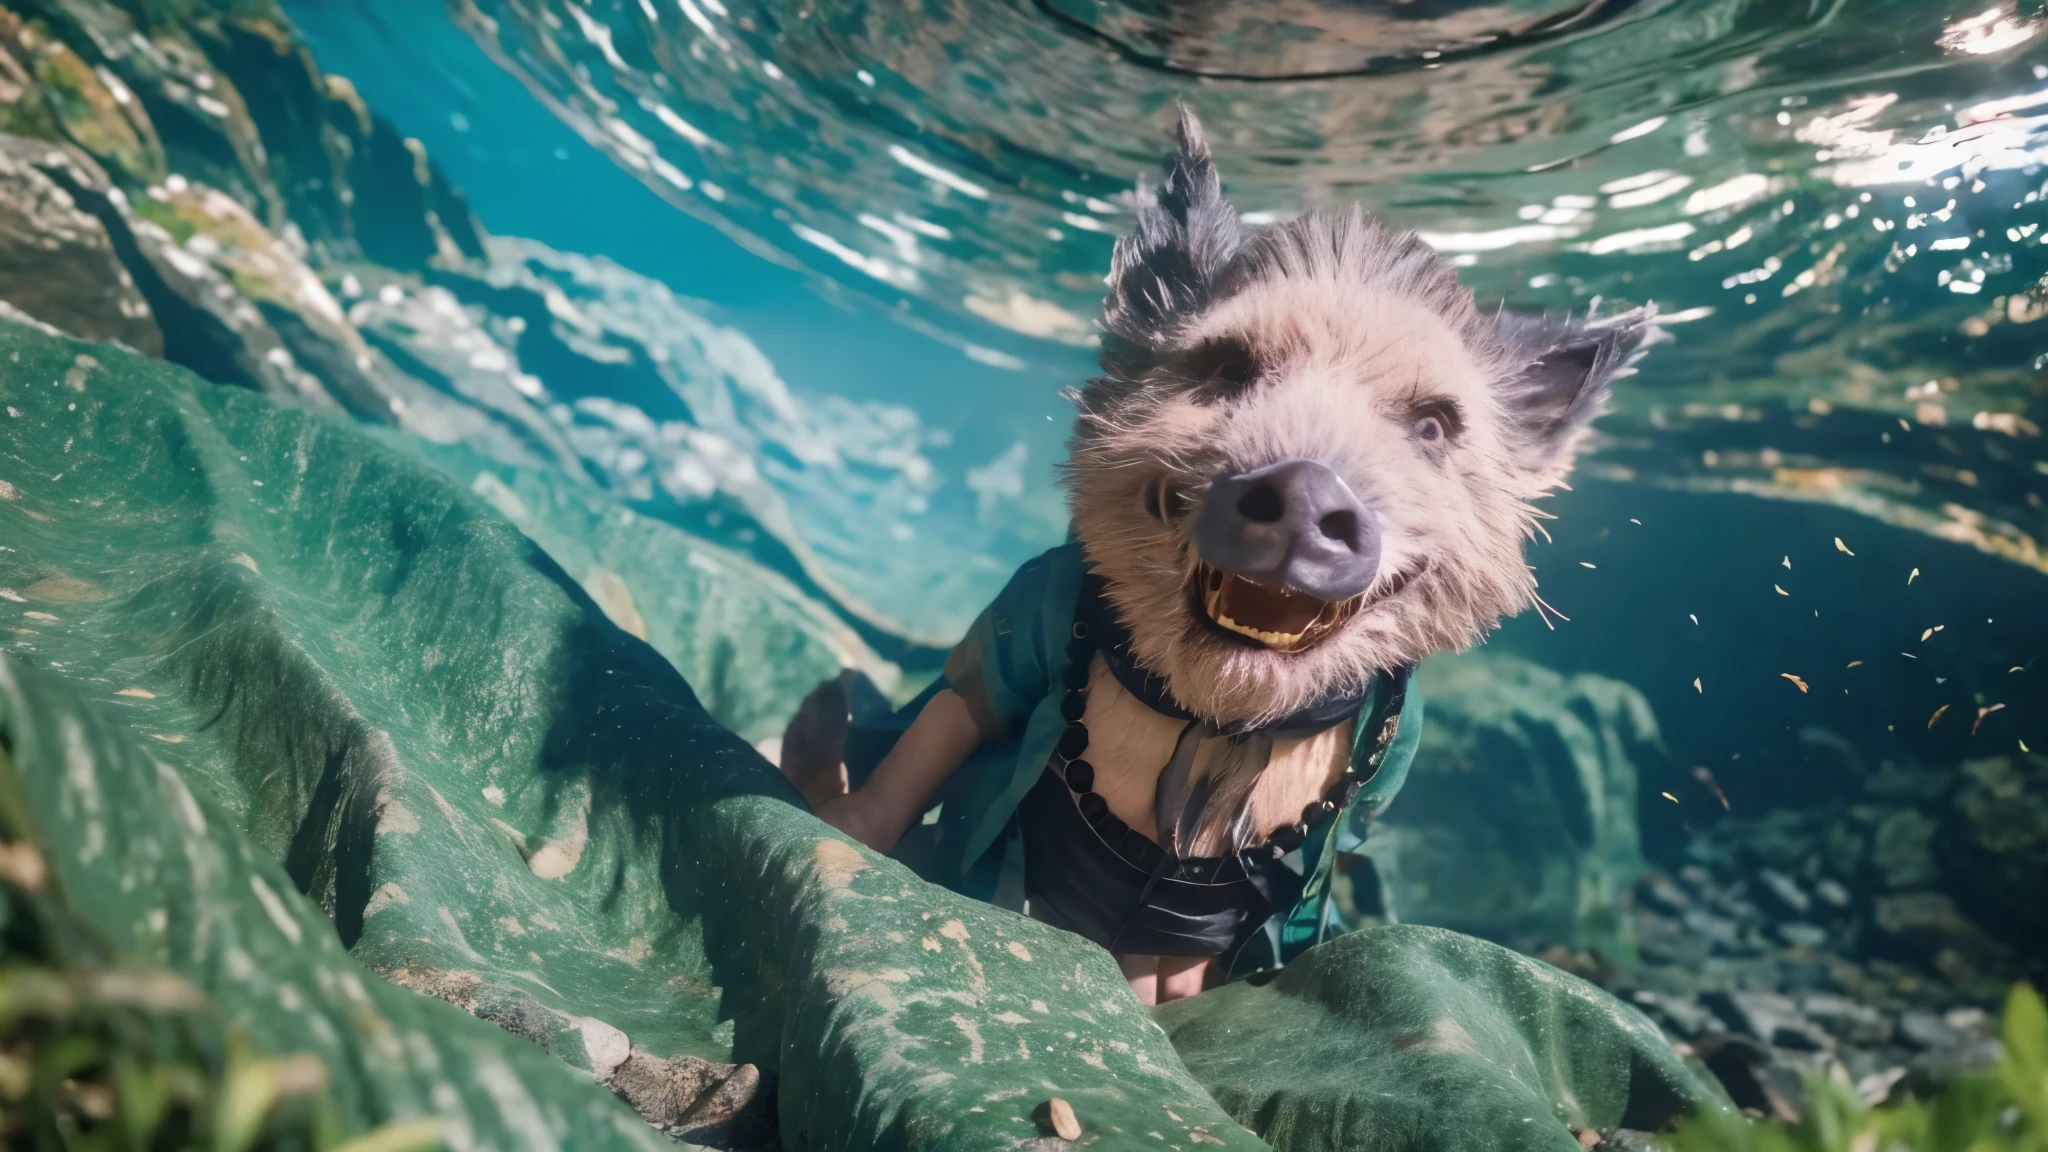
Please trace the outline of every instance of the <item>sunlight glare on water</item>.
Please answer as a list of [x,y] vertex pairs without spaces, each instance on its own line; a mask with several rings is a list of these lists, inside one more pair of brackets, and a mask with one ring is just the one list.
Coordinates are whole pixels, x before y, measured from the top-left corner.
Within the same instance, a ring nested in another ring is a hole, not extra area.
[[[505,1],[458,5],[462,26],[593,142],[681,208],[717,222],[753,249],[887,301],[907,296],[937,308],[944,339],[987,365],[1022,366],[976,339],[982,326],[1087,347],[1110,242],[1128,223],[1132,180],[1153,170],[1179,99],[1204,116],[1232,197],[1255,221],[1358,199],[1449,253],[1483,297],[1530,309],[1656,299],[1675,339],[1620,397],[1621,421],[1662,427],[1715,421],[1755,403],[1810,412],[1863,408],[1994,435],[2020,472],[2032,450],[2030,325],[2042,312],[2039,164],[2048,141],[2048,68],[2030,59],[2041,16],[2006,5],[1955,16],[1915,3],[1667,2],[1460,4],[980,2],[918,7],[639,0],[584,4]],[[1835,499],[2048,569],[2010,487],[1973,468],[1978,482],[1911,494],[1882,491],[1851,468],[1821,476],[1856,453],[1820,427],[1798,433],[1802,480],[1789,483],[1734,451],[1718,467],[1630,466],[1646,480],[1695,486],[1747,484],[1802,498]]]

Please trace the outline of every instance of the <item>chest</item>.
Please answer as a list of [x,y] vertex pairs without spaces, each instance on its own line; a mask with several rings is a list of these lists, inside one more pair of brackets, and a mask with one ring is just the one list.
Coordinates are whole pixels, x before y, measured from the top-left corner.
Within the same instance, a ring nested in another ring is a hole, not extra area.
[[[1089,735],[1087,758],[1095,770],[1094,790],[1123,823],[1161,842],[1153,804],[1160,774],[1172,755],[1186,722],[1155,712],[1123,688],[1098,653],[1091,664],[1085,722]],[[1348,767],[1355,721],[1348,720],[1314,735],[1272,738],[1270,754],[1253,759],[1258,743],[1235,744],[1224,738],[1203,739],[1194,759],[1194,777],[1242,783],[1241,773],[1253,773],[1248,799],[1252,829],[1258,839],[1301,819],[1304,807],[1322,798]],[[1214,812],[1199,828],[1191,852],[1209,857],[1225,853],[1226,824],[1235,810]]]

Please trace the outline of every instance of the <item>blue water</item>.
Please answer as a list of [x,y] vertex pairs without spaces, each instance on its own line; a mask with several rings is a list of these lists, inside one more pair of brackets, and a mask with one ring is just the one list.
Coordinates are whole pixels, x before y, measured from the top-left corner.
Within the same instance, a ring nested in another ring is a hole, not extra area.
[[[1669,336],[1629,381],[1532,564],[1569,626],[1514,620],[1493,643],[1553,667],[1611,674],[1644,690],[1665,729],[1682,791],[1696,763],[1789,804],[1833,789],[1811,732],[1842,733],[1865,754],[1942,761],[2048,743],[2041,602],[2048,454],[2042,449],[2048,64],[2039,13],[2005,6],[1958,11],[1904,0],[1796,4],[1709,0],[1570,5],[1156,4],[1095,0],[968,0],[942,9],[728,0],[420,4],[405,0],[292,0],[286,5],[321,61],[439,160],[491,231],[610,261],[751,341],[754,367],[713,371],[742,402],[717,430],[746,452],[764,480],[747,505],[852,614],[930,645],[946,644],[1024,558],[1062,538],[1065,515],[1052,479],[1070,411],[1058,393],[1087,377],[1102,275],[1135,178],[1154,170],[1179,99],[1202,113],[1238,207],[1261,218],[1355,200],[1426,234],[1485,299],[1533,310],[1655,299]],[[1927,726],[1930,712],[2000,705],[1980,725]],[[608,479],[627,500],[665,500],[638,475]],[[605,426],[591,442],[614,460],[631,437]],[[788,385],[793,418],[766,399]]]

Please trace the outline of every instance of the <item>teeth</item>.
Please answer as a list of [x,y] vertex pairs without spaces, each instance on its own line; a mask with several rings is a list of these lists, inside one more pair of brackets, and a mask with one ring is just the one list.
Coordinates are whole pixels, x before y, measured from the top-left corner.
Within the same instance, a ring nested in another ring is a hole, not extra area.
[[[1225,580],[1221,573],[1212,572],[1205,582],[1204,608],[1211,620],[1225,629],[1257,640],[1269,647],[1283,651],[1290,651],[1300,644],[1307,632],[1288,633],[1265,631],[1241,624],[1220,610]],[[1310,628],[1321,620],[1320,615]]]
[[1306,633],[1284,633],[1264,631],[1240,624],[1228,616],[1216,612],[1212,605],[1210,614],[1215,623],[1228,630],[1253,638],[1270,647],[1280,650],[1291,650],[1302,640]]

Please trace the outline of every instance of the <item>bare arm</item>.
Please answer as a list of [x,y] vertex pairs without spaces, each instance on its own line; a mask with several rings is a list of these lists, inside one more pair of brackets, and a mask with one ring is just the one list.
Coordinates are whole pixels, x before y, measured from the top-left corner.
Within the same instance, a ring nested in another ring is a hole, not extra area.
[[985,738],[962,697],[944,688],[929,701],[861,788],[826,803],[817,812],[826,822],[882,853],[890,850],[924,809],[931,795]]

